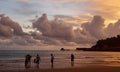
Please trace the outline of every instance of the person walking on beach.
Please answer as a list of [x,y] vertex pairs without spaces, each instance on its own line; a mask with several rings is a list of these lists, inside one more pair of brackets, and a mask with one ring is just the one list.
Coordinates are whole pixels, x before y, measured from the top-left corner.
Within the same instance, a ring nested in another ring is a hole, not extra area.
[[51,54],[51,66],[53,69],[54,58],[53,54]]
[[74,66],[74,56],[75,55],[71,54],[71,66]]
[[37,54],[36,58],[34,59],[34,63],[36,63],[36,67],[39,68],[40,58],[41,57]]
[[30,68],[31,66],[31,56],[32,55],[28,54],[25,56],[25,68]]

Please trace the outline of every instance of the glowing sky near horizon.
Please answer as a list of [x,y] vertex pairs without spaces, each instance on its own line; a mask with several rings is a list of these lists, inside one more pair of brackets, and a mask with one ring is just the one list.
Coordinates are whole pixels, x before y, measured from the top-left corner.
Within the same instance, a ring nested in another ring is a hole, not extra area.
[[[120,34],[120,21],[117,20],[120,19],[120,0],[0,0],[0,14],[4,14],[14,21],[21,25],[21,26],[23,29],[24,32],[28,32],[32,31],[34,32],[38,31],[38,34],[36,32],[37,37],[40,37],[40,39],[35,39],[34,36],[27,37],[23,38],[20,36],[16,37],[14,34],[13,37],[9,39],[2,39],[2,36],[0,39],[0,47],[9,45],[13,44],[13,46],[18,46],[23,44],[24,41],[28,47],[32,44],[28,42],[30,41],[29,40],[33,42],[33,45],[41,45],[45,46],[54,45],[52,46],[59,45],[68,45],[72,46],[89,47],[95,44],[97,40],[115,36],[119,34]],[[45,17],[46,22],[46,26],[43,21],[44,20],[41,21],[38,19],[39,22],[36,21],[37,27],[36,25],[35,29],[31,28],[27,28],[28,25],[32,27],[32,23],[35,19],[36,15],[38,15],[38,17]],[[2,28],[0,29],[4,32],[8,32],[5,30],[7,27],[8,26],[2,25],[5,26],[2,30]],[[60,22],[56,23],[56,21],[52,19],[54,19],[54,17],[59,19],[57,20]],[[47,16],[42,16],[43,12],[47,14]],[[70,40],[67,40],[66,37],[70,37]],[[47,34],[47,38],[43,35]],[[62,23],[63,21],[63,25],[59,25]],[[84,23],[84,22],[88,22],[89,23]],[[108,24],[111,23],[111,22],[114,24]],[[42,30],[42,28],[44,29],[46,30]],[[47,18],[48,16],[49,20]],[[40,31],[41,34],[39,34]],[[59,34],[59,36],[56,35]],[[62,35],[66,34],[65,35],[65,36]],[[105,23],[104,21],[105,18]],[[66,26],[68,25],[69,27]],[[25,27],[22,26],[27,26]],[[36,28],[39,27],[41,28]],[[52,38],[51,36],[52,34]]]
[[[17,22],[18,22],[22,25],[31,24],[29,20],[30,20],[35,18],[35,15],[37,15],[41,16],[41,14],[46,13],[48,14],[49,19],[51,19],[56,15],[62,16],[61,15],[63,16],[61,17],[65,16],[64,19],[67,22],[72,23],[79,24],[86,21],[90,21],[91,17],[93,17],[95,15],[99,15],[104,16],[102,17],[106,19],[106,24],[110,23],[108,22],[113,22],[119,19],[120,15],[120,10],[119,12],[120,8],[120,0],[103,0],[105,1],[101,0],[0,0],[0,14],[4,13],[5,14],[10,17]],[[72,17],[72,19],[67,18],[66,16]]]

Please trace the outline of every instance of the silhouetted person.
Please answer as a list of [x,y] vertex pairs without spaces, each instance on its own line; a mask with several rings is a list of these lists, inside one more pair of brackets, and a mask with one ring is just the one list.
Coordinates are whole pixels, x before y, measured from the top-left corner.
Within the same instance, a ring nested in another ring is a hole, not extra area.
[[51,66],[53,69],[54,58],[53,54],[51,54]]
[[75,55],[71,54],[71,66],[74,66],[74,56]]
[[39,68],[40,58],[41,57],[37,54],[36,58],[34,59],[34,63],[36,63],[36,67]]
[[30,68],[31,66],[31,56],[32,55],[28,54],[25,56],[25,68]]

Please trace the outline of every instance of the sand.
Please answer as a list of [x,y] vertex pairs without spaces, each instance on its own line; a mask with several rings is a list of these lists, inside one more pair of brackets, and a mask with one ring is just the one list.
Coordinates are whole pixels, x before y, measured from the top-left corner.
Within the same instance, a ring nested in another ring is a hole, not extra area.
[[38,68],[34,69],[36,68],[32,69],[23,69],[9,70],[0,70],[0,72],[120,72],[120,67],[116,67],[102,66],[89,66],[87,67],[72,68],[63,68],[49,69],[36,69]]

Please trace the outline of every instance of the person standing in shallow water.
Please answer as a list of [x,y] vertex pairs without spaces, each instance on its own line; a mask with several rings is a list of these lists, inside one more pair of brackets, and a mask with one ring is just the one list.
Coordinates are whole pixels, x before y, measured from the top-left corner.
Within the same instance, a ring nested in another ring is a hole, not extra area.
[[51,66],[53,69],[54,58],[53,54],[51,54]]
[[31,66],[31,56],[32,55],[28,54],[25,56],[25,68],[30,68]]
[[36,67],[39,68],[40,58],[41,57],[37,54],[36,58],[34,59],[34,63],[36,63]]
[[74,56],[75,55],[71,54],[71,66],[74,66]]

